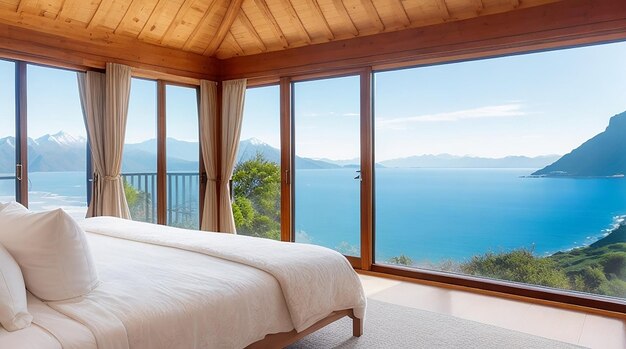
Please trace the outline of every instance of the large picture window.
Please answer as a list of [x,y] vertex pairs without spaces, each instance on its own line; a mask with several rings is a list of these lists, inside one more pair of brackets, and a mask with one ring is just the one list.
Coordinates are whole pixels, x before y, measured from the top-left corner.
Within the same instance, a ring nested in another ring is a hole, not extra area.
[[268,87],[248,88],[246,92],[242,128],[237,160],[233,175],[233,212],[238,234],[262,237],[280,240],[280,192],[281,188],[280,157],[280,129],[279,86],[269,86]]
[[376,169],[375,258],[377,263],[428,269],[620,298],[626,298],[626,178],[626,89],[622,88],[626,79],[626,44],[621,43],[386,72],[375,73],[375,147]]

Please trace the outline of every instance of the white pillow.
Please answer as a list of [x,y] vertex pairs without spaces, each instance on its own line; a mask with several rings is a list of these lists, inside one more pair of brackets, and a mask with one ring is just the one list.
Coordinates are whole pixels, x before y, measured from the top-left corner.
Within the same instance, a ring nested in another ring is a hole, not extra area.
[[27,289],[41,300],[52,301],[64,300],[88,294],[98,283],[97,274],[86,238],[85,233],[70,216],[61,209],[35,213],[28,210],[18,203],[11,203],[0,212],[0,241],[13,257],[21,268]]
[[6,249],[0,244],[0,323],[7,331],[16,331],[28,327],[31,323],[32,317],[28,312],[26,291],[22,274],[18,265]]

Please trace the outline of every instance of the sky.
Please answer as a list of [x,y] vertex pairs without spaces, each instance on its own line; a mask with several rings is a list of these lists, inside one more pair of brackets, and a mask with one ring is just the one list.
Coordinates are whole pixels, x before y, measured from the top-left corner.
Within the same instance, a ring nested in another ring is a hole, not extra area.
[[[376,73],[374,85],[376,156],[377,161],[414,155],[443,153],[491,157],[514,155],[535,156],[549,154],[565,154],[605,128],[610,117],[626,110],[626,43],[610,44]],[[296,155],[314,158],[349,159],[359,156],[359,78],[355,76],[295,83],[294,88],[294,125]],[[28,88],[29,136],[35,138],[63,130],[75,136],[85,136],[75,72],[28,65]],[[242,139],[255,137],[277,148],[280,142],[279,127],[279,86],[249,88],[246,94]],[[135,143],[156,137],[156,82],[132,79],[126,143]],[[195,89],[167,86],[167,137],[197,142],[197,111]],[[14,127],[13,64],[0,60],[0,138],[12,134]]]

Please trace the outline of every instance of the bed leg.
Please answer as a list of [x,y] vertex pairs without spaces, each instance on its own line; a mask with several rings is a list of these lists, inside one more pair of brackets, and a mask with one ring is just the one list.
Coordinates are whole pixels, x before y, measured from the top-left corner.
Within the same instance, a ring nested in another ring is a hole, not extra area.
[[362,336],[363,332],[363,320],[355,317],[353,317],[353,335],[354,337],[358,337]]

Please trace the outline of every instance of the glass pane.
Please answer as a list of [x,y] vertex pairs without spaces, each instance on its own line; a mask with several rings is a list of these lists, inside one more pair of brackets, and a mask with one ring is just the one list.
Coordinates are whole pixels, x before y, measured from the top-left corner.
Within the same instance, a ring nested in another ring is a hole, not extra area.
[[233,211],[238,234],[268,238],[280,240],[280,185],[281,181],[280,168],[280,108],[279,85],[257,88],[250,88],[246,92],[243,122],[236,167],[233,174]]
[[78,89],[76,73],[72,71],[29,65],[27,71],[28,152],[29,208],[35,211],[62,208],[76,219],[84,219],[87,208],[87,186],[86,163],[87,159],[86,134]]
[[613,44],[379,73],[375,75],[376,171],[376,263],[397,264],[622,298],[626,298],[626,178],[626,88],[626,43]]
[[0,158],[0,202],[6,202],[15,200],[16,189],[15,184],[15,93],[15,63],[7,61],[0,60]]
[[358,76],[346,77],[295,83],[294,88],[295,184],[295,241],[316,244],[335,249],[349,256],[360,256],[360,182],[359,178],[360,162],[360,80]]
[[199,138],[197,90],[193,88],[166,85],[166,125],[167,139],[166,143],[167,163],[167,219],[168,225],[191,229],[199,229]]
[[157,185],[156,181],[157,165],[157,106],[156,81],[132,78],[131,83],[130,97],[122,165],[122,176],[124,180],[124,188],[130,211],[133,220],[155,223],[157,222],[157,195]]

